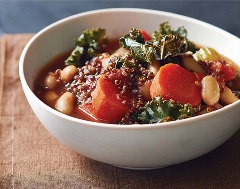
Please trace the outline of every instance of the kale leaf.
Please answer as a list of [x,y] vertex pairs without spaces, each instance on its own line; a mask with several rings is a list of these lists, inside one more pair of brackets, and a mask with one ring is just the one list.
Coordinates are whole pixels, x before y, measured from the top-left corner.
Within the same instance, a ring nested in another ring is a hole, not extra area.
[[124,54],[126,55],[120,57],[116,56],[114,56],[111,60],[111,61],[113,64],[115,68],[119,69],[123,67],[124,68],[133,68],[137,66],[138,64],[139,66],[139,64],[136,59],[133,58],[132,55],[128,54]]
[[102,44],[106,43],[106,30],[101,28],[98,28],[94,29],[89,29],[85,30],[75,42],[75,48],[65,62],[65,66],[69,65],[82,66],[85,62],[89,60],[93,57],[99,54],[101,49]]
[[176,103],[172,100],[167,101],[162,99],[161,97],[155,97],[152,101],[148,102],[145,106],[140,108],[140,112],[138,114],[138,119],[143,123],[154,123],[170,121],[182,119],[195,116],[195,111],[193,107],[189,104],[185,104],[183,105],[179,103]]
[[133,39],[129,38],[127,34],[126,36],[120,38],[120,46],[126,48],[130,50],[132,55],[138,60],[150,63],[150,64],[154,62],[163,60],[167,58],[172,57],[178,56],[182,54],[187,51],[188,41],[183,37],[177,34],[170,34],[165,36],[159,41],[149,41],[144,44],[138,42]]
[[135,28],[130,28],[132,29],[128,32],[130,33],[124,36],[127,38],[132,39],[132,40],[137,42],[138,43],[144,44],[144,39],[141,32],[137,29]]
[[139,60],[150,64],[159,60],[163,66],[167,62],[179,63],[179,57],[184,53],[188,51],[195,53],[197,49],[194,44],[187,39],[187,31],[184,27],[180,27],[176,30],[172,30],[168,22],[163,22],[165,23],[160,24],[159,29],[152,34],[151,40],[144,42],[144,39],[140,31],[134,28],[131,29],[130,32],[119,40],[120,46],[130,50],[133,57]]
[[151,63],[159,59],[159,54],[158,56],[157,48],[152,45],[145,44],[139,43],[132,39],[125,36],[125,37],[120,38],[120,46],[128,49],[131,50],[131,53],[134,58],[141,61]]
[[171,34],[177,34],[184,38],[186,38],[187,42],[187,51],[191,51],[191,52],[195,53],[198,49],[195,44],[188,40],[187,39],[187,30],[182,26],[183,27],[178,27],[177,30],[172,30],[172,29],[168,22],[164,22],[160,24],[159,27],[158,31],[155,31],[152,35],[152,40],[160,41],[164,36]]
[[152,35],[152,39],[158,41],[159,41],[165,36],[171,34],[177,34],[184,38],[187,37],[187,31],[184,27],[180,27],[176,30],[172,30],[172,29],[168,22],[164,22],[160,24],[159,27],[158,31],[155,31]]

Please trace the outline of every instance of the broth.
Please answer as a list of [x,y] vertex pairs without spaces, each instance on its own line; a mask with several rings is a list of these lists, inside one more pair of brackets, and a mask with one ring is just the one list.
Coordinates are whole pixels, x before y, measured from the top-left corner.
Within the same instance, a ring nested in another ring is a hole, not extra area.
[[[51,101],[47,101],[45,100],[45,96],[47,93],[46,89],[44,88],[42,84],[44,81],[45,76],[50,72],[55,72],[55,70],[59,69],[63,69],[65,66],[65,61],[69,56],[71,54],[72,50],[69,51],[61,53],[53,58],[48,62],[46,64],[40,71],[37,75],[37,76],[34,83],[34,90],[33,90],[37,97],[47,105],[54,109],[55,109],[55,106],[57,99]],[[70,115],[71,116],[77,118],[83,119],[85,120],[98,122],[101,121],[97,119],[83,109],[77,106],[76,106]],[[102,48],[102,52],[108,52],[109,54],[116,50],[119,46],[118,38],[113,40],[108,41],[108,46],[103,46]],[[67,91],[64,85],[61,85],[63,86],[57,88],[54,90],[55,94],[59,97],[60,96]]]
[[[87,46],[77,46],[73,51],[63,52],[49,61],[37,75],[34,85],[34,92],[39,99],[52,108],[73,117],[89,121],[122,124],[149,124],[177,120],[195,116],[217,110],[238,100],[240,95],[240,87],[239,66],[232,61],[218,53],[213,48],[200,46],[192,44],[191,50],[181,48],[177,46],[181,51],[171,52],[172,49],[165,49],[158,45],[160,41],[150,41],[140,38],[141,42],[135,41],[128,36],[134,37],[140,33],[136,30],[132,29],[132,34],[123,36],[119,39],[109,40],[108,43],[100,43],[98,50],[94,49],[95,41]],[[180,38],[180,35],[170,35],[168,37],[174,40]],[[173,43],[167,38],[162,38],[167,43]],[[167,55],[160,50],[169,51],[170,55]],[[182,40],[183,43],[189,42],[186,40]]]

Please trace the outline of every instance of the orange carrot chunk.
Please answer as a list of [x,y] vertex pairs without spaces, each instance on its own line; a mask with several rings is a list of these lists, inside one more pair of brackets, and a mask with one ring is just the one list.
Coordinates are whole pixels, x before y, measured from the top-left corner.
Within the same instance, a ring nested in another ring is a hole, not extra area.
[[89,103],[85,104],[79,106],[74,109],[74,114],[75,112],[74,116],[79,118],[82,119],[91,121],[95,122],[99,122],[102,120],[98,120],[92,113],[92,104],[87,104]]
[[96,89],[93,91],[92,96],[92,113],[96,118],[104,121],[110,123],[121,120],[127,112],[129,108],[128,107],[127,105],[123,104],[121,99],[117,98],[117,95],[120,93],[116,85],[101,76],[98,80],[97,82]]
[[201,87],[196,84],[197,79],[195,75],[177,64],[170,63],[161,67],[160,69],[154,78],[151,85],[150,90],[151,97],[153,98],[157,96],[161,96],[163,99],[168,100],[172,99],[173,100],[180,103],[185,104],[189,103],[194,106],[196,106],[200,103],[202,98],[201,95]]

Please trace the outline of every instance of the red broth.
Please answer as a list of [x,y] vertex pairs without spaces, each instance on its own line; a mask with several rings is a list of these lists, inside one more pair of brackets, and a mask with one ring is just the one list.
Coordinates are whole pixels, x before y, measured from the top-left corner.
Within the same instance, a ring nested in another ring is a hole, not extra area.
[[[72,51],[73,50],[61,53],[47,62],[45,66],[41,69],[39,73],[38,73],[34,83],[34,92],[39,99],[52,108],[55,109],[55,106],[57,99],[56,99],[52,101],[45,101],[44,97],[48,91],[44,88],[42,84],[45,78],[49,72],[54,72],[58,69],[63,69],[65,66],[65,61],[69,56]],[[90,114],[76,105],[73,111],[70,115],[70,116],[90,121],[99,122],[101,121],[97,119]],[[102,50],[103,52],[107,52],[111,53],[117,49],[119,47],[118,40],[111,40],[108,42],[108,46],[104,46]],[[66,88],[62,85],[53,90],[59,96],[66,92]]]

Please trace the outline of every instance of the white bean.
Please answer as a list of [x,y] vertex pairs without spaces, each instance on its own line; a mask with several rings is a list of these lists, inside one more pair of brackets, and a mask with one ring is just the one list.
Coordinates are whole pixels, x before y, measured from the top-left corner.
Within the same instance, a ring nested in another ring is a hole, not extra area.
[[120,48],[115,51],[113,55],[118,56],[122,55],[126,53],[129,53],[131,51],[125,48],[120,47]]
[[74,93],[73,95],[71,92],[65,92],[57,101],[55,105],[56,110],[65,114],[71,114],[72,110],[73,111],[75,99]]
[[100,56],[99,57],[100,61],[101,59],[102,66],[104,70],[107,70],[107,68],[109,64],[111,57],[108,53],[104,53]]
[[59,85],[60,81],[58,76],[54,73],[50,72],[46,77],[43,82],[43,86],[48,89],[52,89],[50,90],[54,89]]
[[111,59],[111,58],[116,57],[120,57],[125,54],[130,52],[131,51],[127,49],[120,47],[122,48],[117,49],[112,55],[110,55],[106,53],[104,53],[100,56],[99,57],[102,63],[102,66],[104,70],[107,70],[107,68]]
[[60,76],[62,80],[62,81],[67,82],[71,81],[76,73],[77,73],[77,69],[74,65],[70,65],[66,67],[61,71]]
[[151,81],[148,81],[144,83],[144,84],[139,87],[141,91],[144,98],[144,99],[148,100],[152,100],[151,99],[150,91]]
[[230,104],[238,100],[239,100],[237,96],[233,95],[235,94],[233,93],[232,92],[228,87],[225,87],[223,92],[221,93],[220,98],[221,102],[222,102],[226,105]]
[[182,61],[183,67],[190,71],[192,71],[200,73],[205,74],[205,70],[201,67],[197,61],[193,59],[193,57],[189,55],[185,55],[187,56],[183,56]]
[[44,94],[43,98],[45,99],[43,99],[44,101],[45,102],[49,105],[53,104],[55,101],[56,100],[59,98],[58,94],[54,91],[48,91]]
[[150,64],[149,67],[149,69],[152,73],[153,71],[154,77],[156,75],[160,68],[160,64],[157,60],[156,62]]
[[206,76],[202,79],[201,83],[202,87],[202,91],[201,92],[203,101],[204,101],[207,105],[212,106],[218,102],[220,97],[220,88],[218,83],[214,77],[210,76]]

